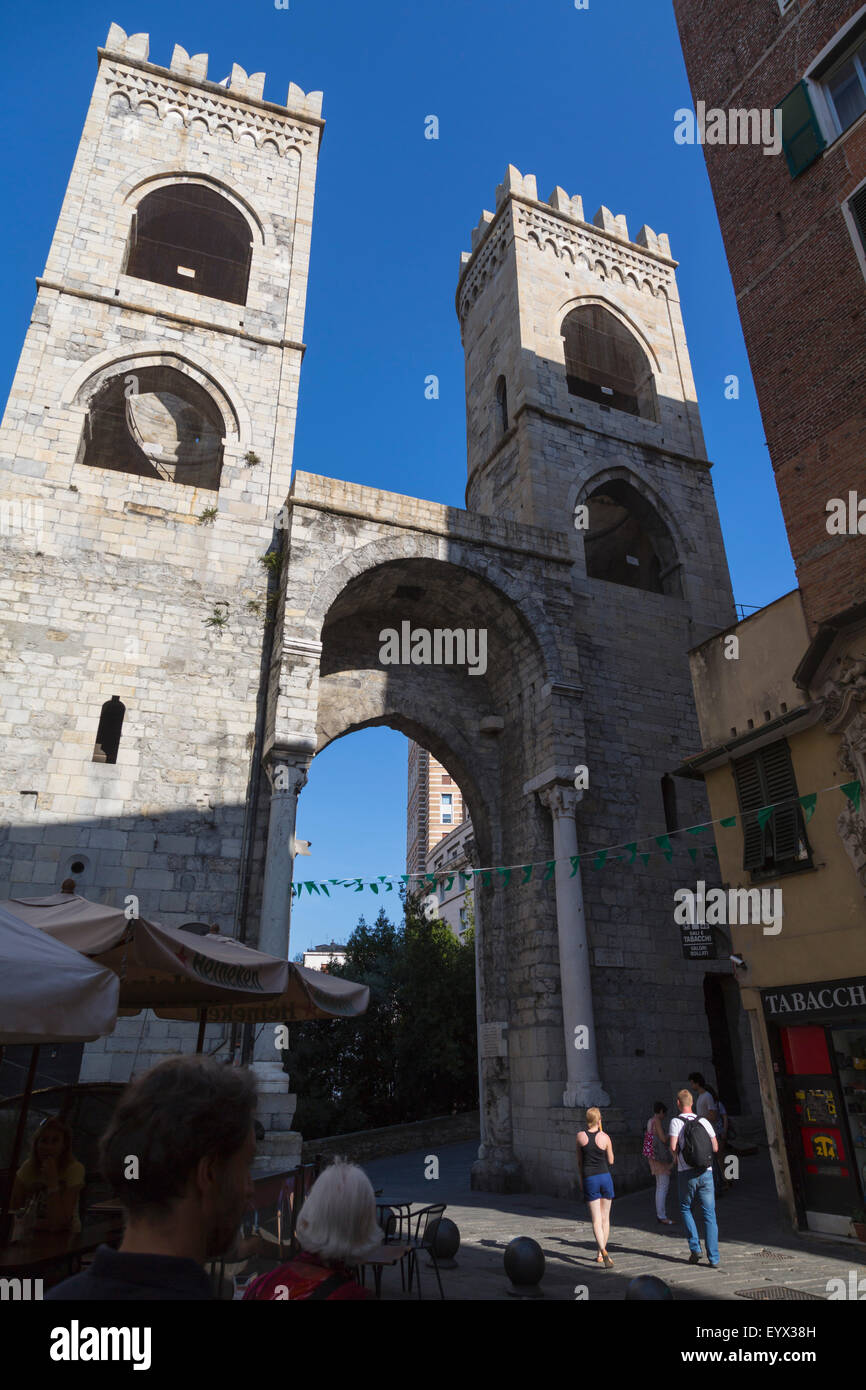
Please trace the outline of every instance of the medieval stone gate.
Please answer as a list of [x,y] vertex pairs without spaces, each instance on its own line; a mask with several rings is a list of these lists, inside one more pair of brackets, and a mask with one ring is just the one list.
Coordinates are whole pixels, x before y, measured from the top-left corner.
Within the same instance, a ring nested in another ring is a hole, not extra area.
[[[48,888],[81,862],[83,891],[111,902],[131,889],[169,923],[218,912],[264,951],[287,952],[295,806],[315,754],[335,739],[373,723],[394,726],[432,751],[459,784],[473,820],[481,867],[557,860],[555,877],[515,888],[496,875],[476,892],[482,1134],[476,1186],[572,1192],[574,1131],[583,1106],[600,1100],[614,1133],[631,1135],[617,1171],[638,1173],[636,1132],[656,1097],[669,1098],[692,1066],[711,1062],[702,986],[725,962],[684,961],[672,906],[684,869],[657,852],[646,864],[628,853],[595,870],[594,851],[708,819],[701,789],[670,776],[699,743],[686,652],[735,616],[667,239],[600,208],[592,222],[561,188],[541,202],[533,178],[510,168],[461,263],[456,304],[466,354],[468,481],[465,511],[298,472],[289,488],[321,99],[291,86],[285,108],[263,100],[263,77],[235,68],[228,87],[206,80],[206,57],[175,49],[170,70],[148,62],[147,37],[112,28],[6,417],[0,446],[9,494],[41,512],[38,549],[26,531],[6,549],[7,582],[24,590],[3,615],[6,719],[28,729],[2,753],[7,831],[0,838],[2,896]],[[408,621],[413,628],[486,630],[485,674],[450,666],[382,665],[380,632]],[[151,1023],[130,1057],[88,1047],[82,1076],[116,1079],[182,1043]],[[271,623],[262,636],[260,555],[278,543],[283,557]],[[218,224],[225,253],[218,264],[202,249]],[[732,1017],[730,1043],[741,1072],[740,1022]],[[574,791],[575,765],[589,768],[588,790]]]

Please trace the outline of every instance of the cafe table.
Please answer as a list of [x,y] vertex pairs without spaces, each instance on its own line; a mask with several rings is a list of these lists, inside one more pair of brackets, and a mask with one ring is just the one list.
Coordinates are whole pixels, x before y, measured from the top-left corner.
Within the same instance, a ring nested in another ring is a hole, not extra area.
[[369,1255],[357,1267],[362,1287],[364,1283],[364,1275],[367,1268],[372,1269],[374,1280],[376,1299],[381,1298],[381,1289],[382,1271],[385,1266],[392,1266],[401,1262],[410,1253],[412,1246],[407,1243],[384,1243],[378,1249]]
[[63,1277],[80,1269],[81,1256],[94,1251],[100,1244],[110,1244],[120,1236],[122,1224],[115,1219],[85,1226],[81,1232],[40,1231],[32,1233],[26,1240],[11,1242],[0,1250],[0,1272],[6,1277],[13,1275],[38,1278],[40,1270],[56,1264],[66,1266]]

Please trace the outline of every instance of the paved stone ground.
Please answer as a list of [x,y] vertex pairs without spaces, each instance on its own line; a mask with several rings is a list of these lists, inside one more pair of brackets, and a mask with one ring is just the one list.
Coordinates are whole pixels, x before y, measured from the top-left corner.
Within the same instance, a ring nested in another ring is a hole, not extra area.
[[[615,1268],[608,1271],[595,1265],[596,1250],[585,1207],[580,1203],[534,1194],[507,1196],[470,1191],[469,1170],[478,1146],[470,1142],[437,1149],[439,1180],[425,1180],[425,1151],[373,1161],[363,1165],[375,1187],[387,1199],[427,1204],[443,1200],[462,1234],[457,1269],[442,1270],[443,1289],[448,1300],[511,1300],[502,1261],[504,1248],[513,1237],[526,1234],[539,1242],[547,1259],[542,1288],[547,1300],[575,1300],[575,1285],[585,1285],[589,1300],[623,1300],[629,1280],[642,1272],[663,1278],[672,1288],[677,1300],[736,1300],[748,1308],[749,1300],[738,1298],[738,1291],[781,1285],[827,1299],[827,1281],[832,1277],[866,1276],[866,1248],[858,1241],[797,1234],[781,1220],[767,1152],[741,1162],[741,1176],[730,1194],[718,1201],[721,1269],[688,1265],[688,1248],[673,1194],[669,1195],[668,1214],[678,1224],[663,1228],[656,1223],[652,1188],[614,1201],[609,1249]],[[382,1299],[405,1299],[397,1269],[384,1270]],[[422,1256],[421,1278],[423,1298],[438,1298],[434,1271]]]

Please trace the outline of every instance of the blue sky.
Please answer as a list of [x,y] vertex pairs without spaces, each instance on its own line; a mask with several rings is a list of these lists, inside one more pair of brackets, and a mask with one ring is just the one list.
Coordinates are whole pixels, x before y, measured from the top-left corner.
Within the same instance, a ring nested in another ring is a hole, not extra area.
[[[113,20],[129,32],[149,32],[151,61],[168,66],[174,43],[210,54],[209,76],[219,81],[237,61],[249,72],[266,70],[265,98],[284,102],[289,81],[324,92],[325,131],[319,164],[295,467],[462,507],[466,477],[463,357],[454,305],[458,261],[508,162],[536,176],[544,199],[557,184],[582,197],[588,218],[600,204],[627,215],[632,237],[644,222],[670,236],[713,476],[736,599],[761,606],[796,585],[701,148],[674,143],[674,111],[692,104],[670,0],[594,0],[579,12],[571,0],[440,0],[436,5],[354,4],[346,0],[293,0],[281,11],[270,0],[125,3],[51,3],[34,9],[6,7],[0,26],[4,54],[5,136],[0,153],[7,204],[0,271],[5,318],[0,371],[5,400],[89,102],[99,46]],[[377,728],[340,740],[317,759],[302,797],[298,832],[315,844],[304,870],[318,877],[401,871],[405,853],[406,741],[394,732]],[[360,910],[375,917],[376,897],[344,892],[332,903],[304,899],[295,909],[291,950],[347,935]],[[423,379],[432,372],[440,378],[440,399],[425,400]],[[740,399],[724,399],[725,376],[740,377]],[[424,139],[424,119],[439,116],[440,140]]]

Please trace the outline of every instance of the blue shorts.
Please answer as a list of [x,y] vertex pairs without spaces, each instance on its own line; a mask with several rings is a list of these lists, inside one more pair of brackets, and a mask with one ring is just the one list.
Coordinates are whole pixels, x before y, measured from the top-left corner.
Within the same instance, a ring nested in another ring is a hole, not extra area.
[[611,1176],[609,1172],[589,1175],[584,1179],[584,1200],[588,1203],[601,1198],[614,1199],[615,1194]]

